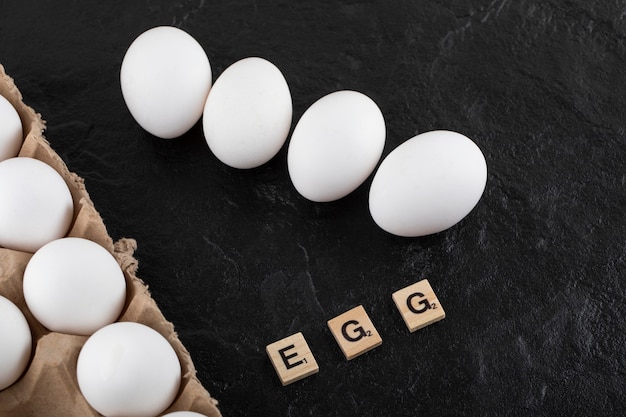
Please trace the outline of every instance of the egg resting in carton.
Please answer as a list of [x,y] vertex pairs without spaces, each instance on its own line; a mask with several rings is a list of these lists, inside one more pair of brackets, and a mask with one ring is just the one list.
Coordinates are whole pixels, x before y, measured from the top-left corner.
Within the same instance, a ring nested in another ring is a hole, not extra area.
[[[23,103],[22,96],[12,80],[5,72],[4,67],[0,64],[0,92],[16,109],[22,121],[24,140],[18,156],[35,158],[48,164],[62,176],[71,191],[74,207],[73,221],[67,236],[84,238],[96,242],[112,253],[122,268],[126,282],[127,292],[125,307],[117,321],[130,321],[144,324],[157,331],[168,340],[173,347],[181,364],[182,376],[180,389],[173,403],[164,413],[176,411],[194,411],[210,417],[221,417],[216,402],[196,378],[196,371],[189,353],[179,339],[172,324],[166,320],[155,302],[151,297],[147,287],[136,275],[138,264],[133,255],[137,243],[132,239],[121,239],[114,243],[107,231],[103,221],[89,197],[82,178],[70,171],[60,157],[51,147],[43,135],[45,124],[40,115]],[[22,289],[23,273],[32,254],[0,247],[0,294],[16,304],[28,321],[33,339],[33,351],[29,365],[23,375],[12,385],[0,392],[0,416],[30,416],[47,415],[100,416],[97,412],[89,406],[79,390],[76,374],[76,364],[80,350],[88,337],[52,332],[37,322],[26,306]]]

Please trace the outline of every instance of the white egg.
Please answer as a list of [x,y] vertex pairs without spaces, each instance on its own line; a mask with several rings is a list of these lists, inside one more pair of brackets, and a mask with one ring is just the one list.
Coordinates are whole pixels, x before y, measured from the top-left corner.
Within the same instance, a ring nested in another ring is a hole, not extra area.
[[178,412],[167,413],[169,414],[165,414],[161,417],[207,417],[203,414],[189,411],[176,411]]
[[380,227],[388,232],[399,236],[414,237],[437,233],[453,226],[465,217],[477,204],[485,188],[487,176],[487,168],[485,158],[476,144],[464,135],[449,131],[433,131],[418,135],[401,144],[384,159],[377,171],[371,185],[369,199],[370,212],[374,220]]
[[146,325],[133,322],[118,322],[106,326],[97,331],[86,341],[79,354],[77,364],[77,379],[80,390],[87,402],[97,411],[104,416],[145,417],[158,415],[171,405],[179,391],[181,378],[181,366],[175,351],[169,343],[162,335]]
[[126,296],[126,282],[121,268],[111,253],[97,243],[81,238],[69,237],[53,241],[40,248],[29,261],[24,273],[23,286],[25,300],[34,317],[49,330],[64,333],[82,335],[90,335],[98,329],[115,321],[124,307]]
[[11,385],[18,380],[23,373],[27,366],[30,358],[32,347],[32,338],[29,326],[24,316],[17,306],[5,297],[0,295],[0,391]]
[[73,218],[73,202],[69,188],[61,176],[51,167],[45,163],[36,159],[24,157],[16,157],[0,162],[0,198],[2,202],[0,206],[0,246],[11,249],[27,252],[34,252],[46,243],[66,235]]
[[374,170],[382,154],[386,135],[384,118],[378,106],[367,95],[354,91],[337,91],[323,97],[311,105],[302,116],[295,127],[288,149],[288,169],[291,180],[297,191],[307,199],[317,202],[326,202],[339,199],[349,194],[361,185]]
[[6,98],[0,95],[0,161],[17,156],[23,141],[23,131],[20,117],[16,110]]
[[209,60],[203,48],[192,36],[180,29],[167,26],[160,26],[148,30],[135,39],[128,49],[122,62],[120,74],[121,90],[128,109],[138,124],[150,133],[158,137],[168,139],[183,135],[200,119],[207,96],[211,87],[212,75]]
[[276,66],[264,59],[255,57],[240,60],[231,65],[219,76],[209,94],[204,108],[203,119],[203,126],[205,138],[210,149],[220,161],[234,168],[246,169],[257,167],[267,162],[276,155],[283,145],[288,135],[292,119],[292,102],[289,88],[283,75]]

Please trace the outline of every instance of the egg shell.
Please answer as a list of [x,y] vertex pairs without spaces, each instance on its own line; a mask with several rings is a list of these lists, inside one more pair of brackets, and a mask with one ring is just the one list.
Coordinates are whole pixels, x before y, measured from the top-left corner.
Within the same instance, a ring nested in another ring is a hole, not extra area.
[[49,330],[68,334],[89,335],[102,327],[115,321],[122,311],[126,298],[126,282],[121,268],[111,253],[97,243],[82,238],[71,237],[55,240],[45,245],[37,251],[29,261],[24,273],[23,288],[25,300],[34,317]]
[[384,118],[381,111],[374,101],[360,92],[345,90],[331,93],[319,99],[306,110],[295,127],[288,148],[288,170],[293,185],[300,194],[311,201],[324,202],[337,200],[349,194],[361,185],[374,170],[382,154],[386,134]]
[[203,48],[191,35],[180,29],[167,26],[159,26],[151,29],[143,33],[132,42],[123,59],[120,72],[120,80],[123,97],[131,114],[140,126],[155,136],[166,139],[170,139],[183,135],[200,119],[206,99],[212,85],[212,74],[209,60]]
[[0,295],[0,391],[8,387],[18,380],[26,368],[30,358],[32,347],[32,338],[30,329],[26,319],[17,306],[7,298]]
[[234,168],[247,169],[257,167],[267,162],[277,154],[285,142],[290,130],[292,118],[292,100],[288,85],[281,71],[272,63],[262,58],[250,57],[236,62],[227,68],[217,79],[208,96],[203,112],[203,128],[206,141],[213,154],[222,162]]
[[161,417],[207,417],[203,414],[202,414],[190,411],[176,411],[178,412],[167,413],[169,414],[165,414]]
[[2,161],[17,156],[23,141],[23,131],[20,117],[16,110],[6,98],[0,95],[0,161]]
[[369,203],[370,212],[374,220],[380,227],[388,232],[399,236],[414,237],[438,233],[451,227],[468,215],[478,202],[486,186],[487,168],[485,159],[481,151],[473,141],[461,134],[449,131],[433,131],[418,135],[401,144],[384,159],[374,177],[370,188]]
[[74,208],[71,193],[63,178],[51,167],[45,163],[33,158],[23,157],[16,157],[0,162],[0,194],[2,201],[0,205],[0,246],[11,249],[32,253],[48,242],[65,236],[72,221]]
[[169,343],[162,335],[146,325],[133,322],[118,322],[106,326],[97,331],[86,341],[79,354],[77,364],[77,378],[79,387],[85,399],[98,412],[107,417],[151,417],[162,413],[174,400],[179,390],[181,377],[181,368],[175,351]]

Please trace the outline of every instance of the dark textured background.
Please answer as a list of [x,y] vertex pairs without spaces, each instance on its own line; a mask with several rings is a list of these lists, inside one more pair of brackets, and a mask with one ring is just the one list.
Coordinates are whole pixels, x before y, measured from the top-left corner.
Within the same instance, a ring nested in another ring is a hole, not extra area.
[[[87,187],[113,238],[132,237],[138,241],[139,274],[191,353],[204,386],[218,399],[224,416],[389,416],[618,415],[626,412],[626,230],[623,211],[626,206],[626,1],[473,0],[469,1],[134,1],[89,2],[9,1],[0,2],[0,61],[22,91],[25,100],[48,121],[47,137],[71,169],[85,178]],[[387,235],[372,222],[366,205],[370,179],[353,194],[333,204],[315,204],[300,197],[290,183],[286,167],[286,146],[268,165],[246,172],[221,165],[204,144],[200,124],[178,140],[164,141],[141,131],[125,107],[119,87],[119,68],[126,49],[140,32],[157,25],[176,25],[191,34],[206,48],[216,78],[230,63],[247,56],[263,56],[284,72],[294,99],[294,123],[314,100],[337,89],[356,89],[375,99],[385,115],[388,135],[384,155],[414,134],[434,129],[456,130],[472,138],[485,153],[489,171],[486,191],[475,210],[458,225],[435,236],[407,239]],[[362,303],[383,337],[383,346],[347,363],[326,326],[326,320]],[[264,351],[266,344],[302,330],[320,365],[320,374],[282,388]],[[391,300],[391,292],[428,277],[448,315],[445,320],[410,335]]]

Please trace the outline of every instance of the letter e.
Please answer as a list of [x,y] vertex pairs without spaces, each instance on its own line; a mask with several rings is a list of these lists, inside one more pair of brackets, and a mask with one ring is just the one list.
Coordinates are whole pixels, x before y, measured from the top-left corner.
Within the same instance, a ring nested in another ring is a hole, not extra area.
[[290,354],[286,355],[285,352],[292,349],[296,347],[292,344],[290,345],[278,350],[278,352],[285,365],[287,369],[290,369],[295,367],[303,363],[303,360],[301,360],[294,362],[289,363],[289,359],[291,359],[297,356],[298,356],[297,352]]

